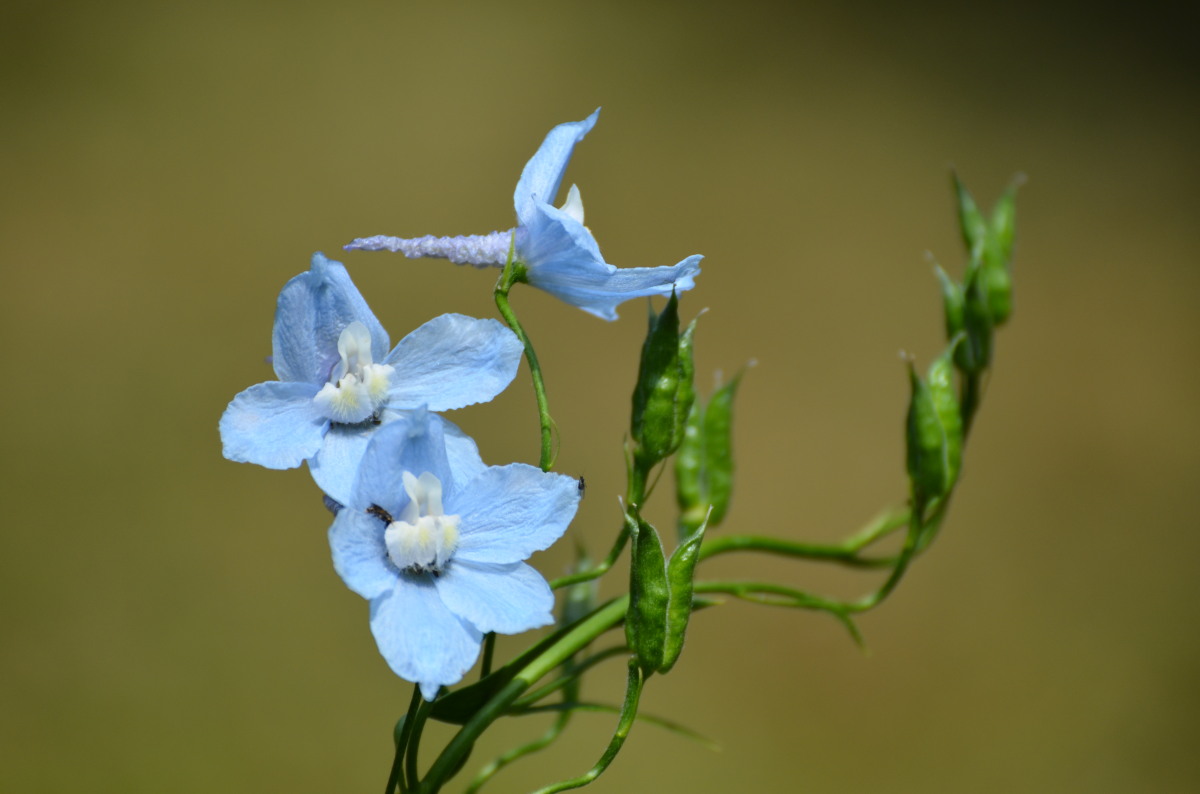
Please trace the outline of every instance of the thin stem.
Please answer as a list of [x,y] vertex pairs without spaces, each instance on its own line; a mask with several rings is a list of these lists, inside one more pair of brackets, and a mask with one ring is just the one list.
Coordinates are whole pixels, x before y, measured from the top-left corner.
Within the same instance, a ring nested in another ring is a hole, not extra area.
[[900,582],[917,551],[918,543],[922,533],[923,524],[920,511],[914,510],[911,515],[909,526],[904,545],[896,561],[895,566],[887,579],[876,591],[858,601],[847,605],[851,610],[857,612],[867,611],[877,606],[885,600]]
[[597,664],[615,656],[623,654],[628,652],[628,647],[621,645],[609,648],[599,652],[577,664],[571,666],[569,674],[554,680],[520,699],[513,704],[513,708],[529,708],[545,697],[575,681],[584,672]]
[[960,414],[962,422],[962,429],[964,442],[969,434],[975,414],[982,398],[981,379],[980,374],[972,372],[963,375],[960,396]]
[[760,551],[794,557],[819,560],[828,560],[854,567],[888,567],[896,562],[896,557],[866,558],[858,556],[861,551],[909,523],[911,510],[905,507],[892,509],[882,513],[848,539],[839,544],[814,544],[786,541],[774,538],[753,536],[722,536],[706,539],[700,553],[700,560],[735,551]]
[[531,378],[538,409],[541,435],[540,467],[545,471],[549,471],[554,462],[553,435],[554,422],[550,415],[542,371],[534,347],[509,303],[508,294],[513,284],[524,281],[524,266],[514,260],[511,249],[507,262],[494,291],[494,300],[499,311],[505,321],[521,341],[530,370]]
[[482,732],[494,721],[505,714],[510,706],[531,686],[576,653],[622,621],[628,608],[628,595],[615,599],[600,607],[528,664],[475,713],[446,746],[430,768],[421,789],[421,794],[434,794],[451,777]]
[[557,578],[550,582],[551,589],[556,589],[598,578],[609,570],[619,557],[629,538],[628,524],[623,522],[614,544],[606,558],[590,570]]
[[396,750],[393,763],[385,790],[385,794],[393,794],[398,784],[402,794],[407,794],[408,787],[401,773],[402,769],[402,763],[407,745],[411,736],[416,713],[422,701],[419,686],[414,684],[412,697],[399,735],[396,739]]
[[513,749],[503,754],[487,764],[476,776],[463,794],[474,794],[503,768],[525,756],[541,751],[551,744],[560,736],[570,720],[572,714],[568,711],[562,711],[557,716],[556,720],[542,736],[526,744]]
[[644,674],[636,660],[630,658],[626,694],[617,727],[607,748],[596,764],[589,771],[574,779],[559,782],[538,790],[535,794],[548,794],[581,787],[591,783],[605,771],[619,752],[635,720],[641,691],[645,680]]
[[492,668],[496,634],[493,632],[488,632],[484,638],[481,666],[480,678],[486,678],[490,673]]
[[412,734],[409,740],[405,756],[405,775],[409,786],[413,791],[418,790],[420,779],[418,767],[418,756],[420,740],[424,725],[433,705],[428,702],[423,702],[418,710],[414,721]]

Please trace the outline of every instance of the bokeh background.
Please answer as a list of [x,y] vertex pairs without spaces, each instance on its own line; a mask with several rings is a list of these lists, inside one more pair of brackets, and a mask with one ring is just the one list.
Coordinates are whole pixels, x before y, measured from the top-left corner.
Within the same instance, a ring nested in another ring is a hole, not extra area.
[[[732,604],[697,617],[681,664],[649,687],[643,705],[719,741],[719,753],[642,724],[596,792],[1171,792],[1196,790],[1200,692],[1196,594],[1198,441],[1197,81],[1195,5],[1179,3],[1122,11],[1087,6],[642,2],[6,2],[0,12],[0,317],[5,372],[0,569],[0,790],[11,792],[379,791],[390,759],[390,731],[411,690],[385,668],[367,629],[367,606],[333,574],[324,535],[328,520],[304,471],[274,472],[222,460],[215,423],[234,393],[267,377],[273,299],[285,280],[355,236],[482,233],[512,225],[511,187],[548,128],[605,107],[569,169],[609,262],[654,266],[705,253],[704,272],[684,311],[709,307],[697,333],[701,384],[756,360],[739,394],[737,499],[727,529],[833,541],[904,495],[901,431],[907,388],[898,350],[927,362],[941,348],[940,305],[926,250],[957,274],[963,264],[947,179],[951,162],[985,205],[1021,170],[1015,316],[999,338],[996,365],[948,528],[888,603],[864,619],[865,655],[825,616]],[[559,469],[588,477],[588,496],[570,535],[598,553],[618,526],[622,436],[645,310],[635,302],[611,325],[525,289],[514,300],[542,354],[562,441]],[[443,310],[492,317],[491,272],[359,252],[342,257],[394,339]],[[536,419],[525,373],[497,402],[454,414],[493,463],[536,459]],[[582,714],[565,743],[495,779],[495,792],[519,792],[583,770],[600,754],[613,718]],[[723,560],[714,573],[770,578],[848,597],[874,585],[866,575],[749,557]],[[543,719],[508,720],[479,745],[471,767],[542,730]],[[597,670],[585,692],[595,700],[620,701],[621,663]],[[571,540],[534,559],[551,576],[568,564]]]

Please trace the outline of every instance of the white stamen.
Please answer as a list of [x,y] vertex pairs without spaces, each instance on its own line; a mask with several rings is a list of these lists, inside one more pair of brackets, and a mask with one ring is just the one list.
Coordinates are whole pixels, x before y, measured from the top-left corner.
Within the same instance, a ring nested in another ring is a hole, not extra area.
[[459,515],[445,515],[442,503],[442,485],[435,475],[425,471],[419,478],[403,471],[403,486],[410,500],[399,517],[393,520],[385,530],[384,540],[391,562],[403,570],[438,573],[446,566],[457,547]]
[[386,401],[394,368],[389,365],[373,363],[370,333],[363,323],[355,320],[341,332],[338,342],[340,361],[334,368],[329,380],[314,398],[314,402],[323,415],[337,423],[353,424],[365,421],[375,415]]
[[582,225],[584,224],[584,208],[580,192],[577,186],[572,184],[568,192],[567,197],[563,205],[560,209],[575,220]]

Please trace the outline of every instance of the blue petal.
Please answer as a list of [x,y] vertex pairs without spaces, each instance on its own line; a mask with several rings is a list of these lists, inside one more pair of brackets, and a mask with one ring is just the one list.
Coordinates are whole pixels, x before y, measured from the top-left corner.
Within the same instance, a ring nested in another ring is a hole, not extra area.
[[456,314],[445,314],[426,323],[403,339],[384,362],[396,368],[388,404],[397,409],[411,409],[425,405],[432,411],[448,410],[490,400],[506,388],[515,376],[524,349],[515,334],[496,320],[483,320]]
[[308,461],[310,473],[317,486],[327,495],[343,505],[351,504],[355,479],[368,443],[378,426],[368,423],[354,425],[335,424],[331,426],[318,453]]
[[613,266],[605,263],[594,238],[588,229],[572,216],[561,210],[548,205],[538,205],[529,223],[519,228],[515,240],[518,259],[528,266],[531,278],[537,270],[550,267],[587,273],[598,277],[616,270]]
[[[313,480],[326,495],[343,504],[350,504],[353,498],[355,481],[369,442],[380,426],[369,423],[356,425],[332,425],[320,450],[308,463]],[[474,441],[454,424],[436,414],[429,414],[427,421],[439,427],[444,437],[446,455],[453,482],[460,483],[468,482],[486,469]],[[399,412],[388,409],[384,411],[380,421],[386,425],[398,419],[409,417],[412,412]],[[364,510],[369,503],[358,508]]]
[[497,565],[470,563],[457,558],[433,581],[439,595],[450,611],[467,620],[480,632],[518,633],[553,623],[554,596],[548,584],[538,571],[524,563]]
[[418,683],[426,700],[434,700],[440,686],[458,683],[473,664],[478,655],[482,637],[480,631],[451,612],[441,600],[429,576],[402,574],[391,593],[371,602],[371,628],[381,653],[393,671],[404,679]]
[[446,513],[460,515],[460,537],[455,559],[479,563],[507,564],[527,559],[532,553],[549,547],[565,532],[578,507],[580,496],[577,481],[564,475],[547,473],[526,464],[515,463],[501,467],[493,467],[461,489],[456,498],[444,498]]
[[576,144],[582,140],[595,124],[599,113],[598,108],[585,120],[558,125],[551,130],[536,153],[526,164],[514,193],[514,204],[520,224],[524,226],[533,215],[533,208],[537,202],[553,203],[560,187],[562,178]]
[[616,306],[632,298],[656,295],[668,296],[673,292],[682,292],[694,288],[694,279],[700,272],[699,263],[703,256],[692,255],[673,266],[646,268],[614,268],[612,272],[603,275],[590,271],[586,271],[556,262],[530,269],[528,275],[529,283],[557,297],[594,315],[610,321],[618,318]]
[[311,269],[293,278],[285,286],[278,297],[273,336],[273,364],[279,380],[322,384],[326,382],[333,367],[339,360],[337,341],[343,329],[356,320],[363,323],[371,334],[373,359],[380,362],[390,348],[388,335],[370,309],[341,263],[328,259],[318,252],[313,255]]
[[271,469],[294,468],[319,450],[329,422],[315,410],[312,400],[318,389],[316,385],[305,383],[286,383],[271,381],[253,386],[239,393],[228,406],[219,423],[225,457],[233,461],[255,463]]
[[378,505],[394,516],[399,514],[409,500],[403,486],[403,472],[419,475],[425,472],[433,473],[442,483],[444,501],[455,493],[456,485],[446,451],[442,423],[424,411],[415,411],[406,414],[378,428],[373,435],[362,458],[349,506],[363,511],[372,505]]
[[372,599],[383,595],[391,590],[398,582],[399,572],[389,561],[383,538],[385,526],[379,517],[349,509],[341,509],[329,530],[329,539],[335,569],[350,589],[365,598]]

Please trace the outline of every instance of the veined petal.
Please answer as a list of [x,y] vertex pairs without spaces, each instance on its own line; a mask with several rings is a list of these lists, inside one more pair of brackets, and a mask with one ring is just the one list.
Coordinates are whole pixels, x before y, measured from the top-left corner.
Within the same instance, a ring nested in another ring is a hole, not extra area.
[[417,476],[426,472],[433,474],[442,483],[443,499],[452,498],[456,485],[449,463],[441,424],[424,411],[415,411],[406,414],[378,428],[372,436],[362,457],[349,506],[364,511],[372,505],[378,505],[394,516],[399,516],[409,500],[404,487],[404,472]]
[[228,406],[219,423],[225,457],[233,461],[255,463],[271,469],[293,468],[317,453],[330,423],[313,408],[312,399],[319,387],[309,383],[288,383],[271,381],[250,387],[238,394]]
[[673,292],[683,292],[693,287],[695,278],[700,272],[699,264],[703,257],[699,255],[692,255],[673,266],[645,268],[615,268],[607,274],[599,274],[554,262],[538,268],[529,268],[528,279],[530,284],[590,313],[609,321],[617,319],[616,306],[629,299],[654,295],[668,296]]
[[597,243],[589,230],[567,211],[548,205],[539,204],[532,213],[530,223],[519,228],[514,239],[518,259],[527,265],[531,274],[540,268],[550,266],[570,270],[576,270],[597,276],[611,272],[615,267],[604,262]]
[[537,570],[522,562],[505,565],[472,563],[457,558],[433,581],[439,595],[449,611],[467,620],[480,632],[518,633],[553,623],[554,596],[546,581]]
[[335,570],[350,589],[369,600],[384,595],[397,584],[400,573],[389,561],[383,538],[385,526],[379,517],[350,509],[340,509],[328,532]]
[[490,400],[506,388],[515,376],[524,349],[515,334],[498,321],[473,318],[457,314],[445,314],[426,323],[404,338],[388,356],[385,363],[394,367],[396,372],[389,395],[389,405],[399,409],[411,409],[425,405],[432,411],[448,410]]
[[429,575],[402,574],[392,592],[371,601],[371,628],[381,653],[393,671],[404,679],[418,683],[426,700],[434,700],[440,686],[458,683],[474,663],[480,650],[482,633],[468,622],[452,613],[441,600]]
[[526,559],[534,552],[547,548],[562,536],[577,511],[580,497],[577,481],[564,475],[544,472],[526,464],[515,463],[506,466],[489,468],[480,476],[461,488],[456,498],[446,498],[446,512],[460,515],[458,548],[455,559],[479,563],[507,564]]
[[[329,497],[342,504],[350,504],[353,497],[355,481],[369,442],[381,425],[365,423],[357,425],[335,425],[331,426],[318,453],[308,461],[310,472],[317,486]],[[443,433],[447,460],[454,484],[468,482],[487,469],[480,456],[475,442],[453,423],[435,414],[428,414],[428,423],[437,425]],[[412,412],[387,409],[381,416],[382,426],[409,416]]]
[[328,259],[320,252],[313,254],[311,269],[293,278],[285,286],[278,297],[273,334],[273,363],[277,376],[283,381],[323,384],[339,360],[338,341],[342,330],[355,321],[361,322],[370,334],[372,355],[375,361],[382,360],[390,347],[388,335],[372,312],[341,263]]
[[308,467],[315,483],[327,496],[344,505],[351,504],[355,479],[368,443],[378,426],[368,423],[354,425],[331,425],[318,453],[308,461]]
[[599,108],[583,121],[560,124],[550,131],[536,153],[526,164],[514,193],[514,204],[520,224],[525,226],[533,213],[533,206],[538,202],[553,203],[560,187],[563,175],[572,155],[575,145],[582,140],[595,124],[599,113]]

